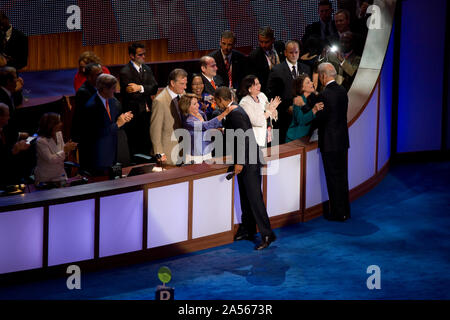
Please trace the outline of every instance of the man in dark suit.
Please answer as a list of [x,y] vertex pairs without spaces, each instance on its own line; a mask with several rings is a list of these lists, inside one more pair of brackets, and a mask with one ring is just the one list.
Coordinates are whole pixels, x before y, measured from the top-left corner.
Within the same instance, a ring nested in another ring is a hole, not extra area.
[[348,185],[348,162],[347,157],[349,145],[349,138],[347,122],[348,99],[346,90],[335,82],[337,72],[331,63],[322,63],[318,68],[320,82],[324,85],[324,89],[320,95],[319,100],[322,100],[324,105],[323,110],[316,113],[316,120],[318,124],[319,147],[322,157],[323,165],[326,179],[329,198],[330,213],[324,217],[329,220],[338,221],[344,221],[350,218],[349,188]]
[[218,68],[217,73],[222,79],[224,81],[224,85],[234,89],[239,90],[240,83],[247,73],[247,64],[246,57],[240,52],[233,49],[236,41],[235,34],[231,31],[227,30],[222,33],[220,43],[220,49],[213,51],[208,55],[214,58]]
[[271,73],[270,71],[267,87],[267,91],[269,99],[280,96],[282,101],[277,110],[278,112],[278,121],[274,127],[275,129],[279,129],[279,142],[284,143],[286,139],[286,134],[293,117],[288,111],[293,102],[293,80],[298,76],[304,73],[308,75],[312,80],[311,73],[311,69],[309,66],[298,61],[300,54],[300,50],[298,42],[294,41],[287,41],[284,53],[286,57],[285,61],[273,67]]
[[333,9],[330,0],[321,0],[318,5],[319,15],[320,20],[311,24],[306,27],[304,35],[302,39],[302,44],[305,45],[310,38],[320,39],[321,43],[321,51],[326,45],[330,45],[329,39],[338,38],[336,26],[332,18]]
[[149,137],[150,115],[152,104],[151,96],[157,94],[158,86],[150,67],[145,64],[145,57],[146,51],[144,45],[139,43],[133,43],[128,47],[130,62],[121,69],[120,74],[120,81],[122,102],[124,111],[132,111],[134,117],[132,121],[125,126],[128,138],[128,142],[131,155],[140,153],[148,155],[151,154],[152,148],[151,142]]
[[215,90],[219,87],[224,85],[223,79],[217,74],[218,67],[214,58],[210,56],[204,56],[200,58],[200,67],[202,75],[202,79],[204,84],[204,92],[211,95],[214,95]]
[[116,164],[118,140],[117,135],[119,129],[134,117],[131,111],[120,114],[121,110],[120,102],[114,96],[117,80],[114,76],[107,74],[101,74],[97,79],[96,87],[98,92],[92,96],[86,105],[86,127],[89,132],[90,142],[87,148],[86,157],[87,169],[91,174],[98,175],[106,175],[107,169]]
[[0,11],[0,54],[3,54],[7,61],[7,65],[16,68],[17,71],[23,68],[27,65],[28,55],[28,39],[21,31],[14,28],[11,26],[9,19],[3,11]]
[[[228,143],[232,143],[234,172],[237,176],[239,189],[242,213],[242,222],[234,239],[237,240],[253,240],[257,225],[261,234],[261,243],[254,248],[258,251],[268,247],[271,243],[277,239],[271,228],[269,219],[263,199],[261,188],[261,167],[262,155],[255,138],[250,120],[245,110],[238,106],[227,115],[225,121],[226,134]],[[214,97],[219,108],[223,110],[234,103],[232,97],[231,89],[225,87],[221,87],[216,90]],[[235,132],[240,129],[243,130],[242,136]]]
[[258,35],[258,40],[259,46],[250,53],[248,57],[249,65],[248,73],[257,76],[261,85],[261,91],[267,94],[267,82],[270,71],[274,66],[284,61],[284,43],[280,41],[275,41],[274,32],[270,27],[259,28]]
[[[18,129],[19,123],[18,123],[15,115],[16,107],[22,104],[23,99],[22,90],[23,84],[23,80],[17,77],[17,73],[15,68],[7,66],[0,69],[0,102],[6,104],[9,108],[10,114],[9,127],[12,128]],[[28,134],[22,133],[22,137]]]
[[102,65],[95,63],[91,63],[86,65],[84,73],[85,73],[87,79],[77,91],[75,97],[75,106],[71,128],[71,137],[73,141],[78,143],[79,160],[80,166],[84,167],[84,145],[89,142],[90,137],[86,133],[84,120],[86,119],[85,112],[86,105],[90,98],[97,92],[96,85],[96,81],[99,75],[102,74]]

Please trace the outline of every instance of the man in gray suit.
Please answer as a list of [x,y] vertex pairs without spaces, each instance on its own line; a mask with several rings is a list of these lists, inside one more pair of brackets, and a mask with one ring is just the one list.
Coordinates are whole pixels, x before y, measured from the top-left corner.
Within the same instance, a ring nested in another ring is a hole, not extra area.
[[182,116],[178,106],[178,101],[180,97],[185,91],[187,82],[187,72],[182,69],[174,69],[169,75],[168,82],[168,86],[159,93],[153,101],[153,107],[150,123],[150,136],[153,147],[154,154],[161,162],[165,162],[171,166],[177,163],[177,156],[171,155],[178,155],[178,141],[172,141],[172,135],[176,129],[182,128]]

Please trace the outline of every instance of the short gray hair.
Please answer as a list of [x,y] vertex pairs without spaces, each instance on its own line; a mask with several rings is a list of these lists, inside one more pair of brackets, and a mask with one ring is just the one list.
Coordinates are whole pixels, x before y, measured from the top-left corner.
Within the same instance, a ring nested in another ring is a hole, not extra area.
[[321,63],[318,67],[318,71],[319,75],[325,74],[327,76],[335,79],[337,77],[337,73],[335,68],[331,63],[325,62],[326,63]]
[[105,89],[110,89],[115,86],[116,86],[118,81],[117,80],[113,75],[102,73],[104,74],[99,75],[96,82],[96,86],[97,90],[101,92]]

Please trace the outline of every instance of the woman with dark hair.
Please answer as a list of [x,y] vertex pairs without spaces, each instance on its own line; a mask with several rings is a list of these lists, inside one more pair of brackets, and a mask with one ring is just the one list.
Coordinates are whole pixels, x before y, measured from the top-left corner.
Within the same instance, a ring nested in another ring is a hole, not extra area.
[[201,74],[195,73],[191,76],[188,87],[188,91],[196,95],[198,101],[198,105],[199,109],[206,114],[208,120],[209,120],[220,114],[220,111],[216,111],[213,107],[212,100],[212,96],[204,92],[204,84],[202,79]]
[[293,80],[293,94],[294,98],[293,113],[293,118],[286,135],[286,143],[308,135],[311,127],[311,123],[315,117],[317,112],[323,109],[323,102],[316,103],[316,93],[313,82],[311,80],[308,75],[302,74]]
[[278,116],[276,109],[281,102],[280,97],[276,97],[269,102],[265,94],[261,90],[261,85],[258,78],[253,75],[248,75],[241,81],[241,89],[238,95],[243,98],[240,100],[239,104],[246,112],[251,122],[257,143],[260,147],[265,147],[268,142],[271,142],[271,135],[272,121],[277,120]]
[[222,126],[222,119],[238,106],[234,105],[231,105],[223,112],[216,117],[208,121],[204,112],[198,108],[198,99],[196,94],[187,93],[182,96],[179,101],[179,108],[184,117],[183,127],[189,131],[191,139],[191,153],[186,155],[185,163],[200,163],[204,160],[210,159],[212,157],[210,152],[204,154],[205,150],[209,143],[203,139],[203,132],[210,129],[221,128]]
[[38,132],[39,137],[36,142],[36,150],[37,162],[34,173],[35,177],[35,183],[60,182],[67,180],[66,174],[64,170],[64,161],[67,153],[76,149],[77,143],[71,141],[64,143],[62,135],[62,127],[63,125],[60,119],[60,115],[52,112],[43,114],[40,120]]

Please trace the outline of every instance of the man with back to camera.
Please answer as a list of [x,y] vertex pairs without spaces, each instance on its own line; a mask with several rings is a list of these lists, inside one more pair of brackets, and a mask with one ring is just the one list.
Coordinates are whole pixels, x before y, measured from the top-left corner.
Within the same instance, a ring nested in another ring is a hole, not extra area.
[[[266,208],[264,204],[261,188],[261,168],[262,154],[256,141],[250,120],[247,114],[243,108],[239,106],[226,115],[225,121],[226,135],[228,130],[237,130],[242,129],[245,136],[244,144],[239,138],[227,139],[227,143],[232,143],[234,172],[237,176],[238,182],[242,213],[242,221],[234,238],[235,241],[244,240],[253,240],[257,225],[261,235],[261,241],[255,248],[255,250],[261,250],[267,248],[272,242],[276,240],[276,236],[272,230]],[[221,110],[225,110],[229,105],[234,104],[231,90],[226,87],[221,87],[216,90],[214,97],[217,104]]]
[[332,64],[328,63],[323,63],[318,66],[319,80],[324,88],[319,97],[319,101],[323,101],[324,106],[322,111],[316,112],[316,120],[318,124],[318,134],[319,138],[318,143],[322,158],[326,180],[329,200],[330,213],[324,216],[327,220],[336,221],[344,221],[350,218],[350,208],[348,182],[348,161],[347,157],[349,145],[349,138],[347,122],[348,98],[345,88],[337,84],[335,80],[337,75],[336,71]]

